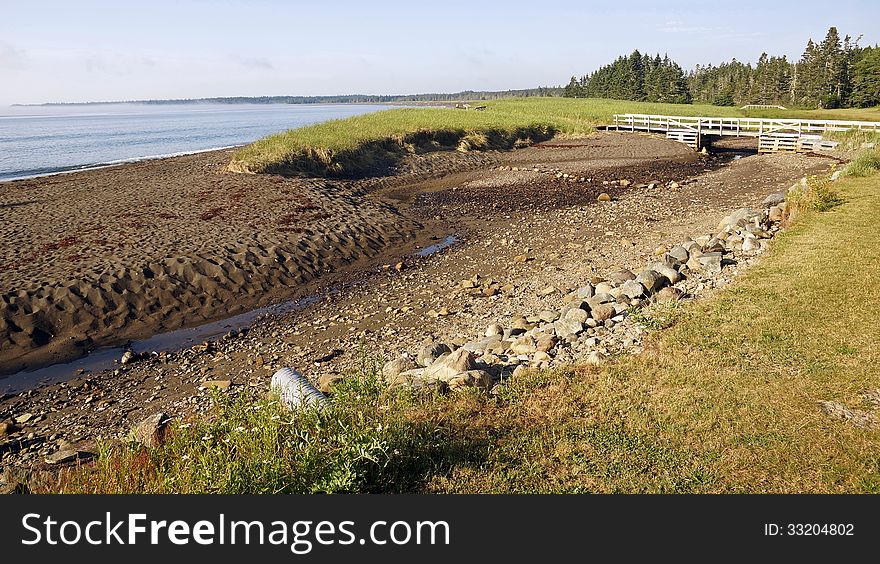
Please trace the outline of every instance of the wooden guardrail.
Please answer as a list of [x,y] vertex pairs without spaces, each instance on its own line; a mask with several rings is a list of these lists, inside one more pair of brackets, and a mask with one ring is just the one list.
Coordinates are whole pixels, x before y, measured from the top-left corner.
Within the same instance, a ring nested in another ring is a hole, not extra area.
[[818,134],[856,130],[880,131],[880,122],[833,120],[814,120],[792,119],[760,118],[670,116],[639,114],[614,114],[614,127],[619,130],[666,132],[670,130],[692,130],[705,135],[756,136],[781,131],[803,134]]
[[[817,147],[824,133],[855,130],[880,132],[880,122],[836,120],[817,120],[731,117],[673,116],[638,114],[614,114],[614,129],[621,131],[640,131],[665,133],[668,138],[684,143],[697,151],[701,146],[701,136],[706,135],[759,137],[759,152],[796,151],[804,151]],[[836,145],[835,141],[825,141],[821,148]]]

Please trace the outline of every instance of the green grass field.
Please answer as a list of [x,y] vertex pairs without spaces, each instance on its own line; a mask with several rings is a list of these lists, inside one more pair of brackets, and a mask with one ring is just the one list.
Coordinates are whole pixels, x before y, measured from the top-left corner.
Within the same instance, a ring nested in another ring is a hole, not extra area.
[[597,125],[610,123],[614,113],[641,113],[692,116],[700,115],[730,117],[778,117],[880,121],[880,108],[815,111],[770,110],[745,111],[730,107],[645,103],[603,99],[521,98],[485,102],[486,111],[462,110],[438,107],[394,109],[346,119],[331,121],[271,135],[237,151],[230,164],[230,171],[256,173],[300,173],[323,176],[357,176],[380,173],[405,154],[437,150],[468,150],[507,149],[546,139],[555,134],[574,135],[591,133]]

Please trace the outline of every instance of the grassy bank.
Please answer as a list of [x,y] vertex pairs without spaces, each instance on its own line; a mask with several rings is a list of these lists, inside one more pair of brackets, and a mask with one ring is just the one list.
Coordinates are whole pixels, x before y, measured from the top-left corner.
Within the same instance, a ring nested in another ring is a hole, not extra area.
[[647,325],[658,329],[643,355],[621,358],[606,366],[530,373],[513,381],[492,399],[472,391],[433,397],[393,393],[378,381],[376,365],[369,364],[338,388],[332,411],[325,413],[288,413],[270,399],[255,403],[218,394],[214,416],[175,426],[164,446],[149,450],[134,444],[103,452],[96,464],[33,484],[34,491],[95,492],[533,492],[880,492],[880,430],[827,414],[821,402],[834,402],[836,413],[878,413],[880,360],[880,302],[871,298],[880,275],[880,248],[876,244],[876,218],[880,216],[880,157],[875,153],[865,157],[832,189],[840,193],[835,207],[802,205],[797,222],[779,236],[762,262],[712,298],[661,312],[642,313]]
[[302,174],[318,176],[354,177],[384,173],[404,155],[437,150],[471,150],[508,149],[547,139],[555,134],[585,134],[594,130],[597,125],[610,123],[614,113],[643,113],[694,116],[811,117],[818,119],[851,119],[880,120],[878,109],[858,110],[803,111],[774,110],[744,111],[730,107],[646,103],[612,100],[552,98],[524,98],[487,101],[485,111],[468,111],[437,107],[396,109],[313,125],[268,136],[236,152],[229,166],[232,172]]

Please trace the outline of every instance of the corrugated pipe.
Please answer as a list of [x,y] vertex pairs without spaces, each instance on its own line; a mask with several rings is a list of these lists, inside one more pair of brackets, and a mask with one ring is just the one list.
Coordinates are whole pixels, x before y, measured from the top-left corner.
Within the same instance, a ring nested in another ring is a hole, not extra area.
[[301,373],[288,367],[284,367],[275,372],[271,380],[271,389],[279,394],[281,401],[291,410],[312,408],[323,409],[328,408],[330,404],[328,398],[311,384]]

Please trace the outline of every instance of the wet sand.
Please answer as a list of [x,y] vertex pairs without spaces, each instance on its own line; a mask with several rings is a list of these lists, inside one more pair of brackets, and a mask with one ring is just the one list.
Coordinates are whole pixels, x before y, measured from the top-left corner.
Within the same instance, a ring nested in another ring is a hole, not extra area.
[[0,375],[71,358],[99,345],[116,345],[162,331],[203,323],[313,291],[314,281],[376,255],[394,244],[416,239],[419,224],[388,205],[366,195],[358,185],[305,179],[233,174],[223,171],[231,151],[218,151],[50,177],[0,183],[0,371]]

